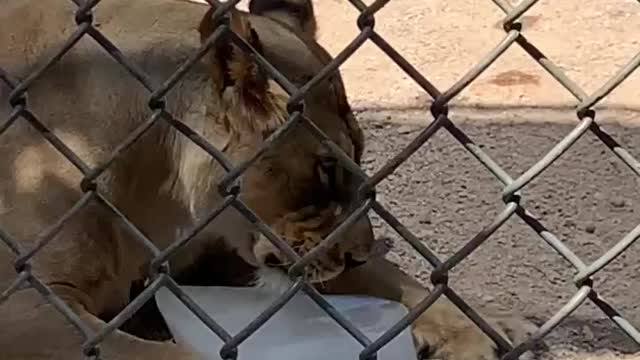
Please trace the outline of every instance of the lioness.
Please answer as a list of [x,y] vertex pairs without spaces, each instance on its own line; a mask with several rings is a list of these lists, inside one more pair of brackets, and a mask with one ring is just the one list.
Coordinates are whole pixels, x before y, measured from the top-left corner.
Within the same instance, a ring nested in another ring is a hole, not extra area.
[[[161,250],[187,233],[225,200],[216,186],[226,171],[204,150],[161,118],[133,145],[122,153],[98,179],[95,188]],[[103,164],[117,145],[154,114],[147,105],[150,93],[87,35],[29,87],[26,105],[90,167]],[[147,277],[151,255],[132,234],[133,230],[94,195],[30,261],[31,270],[96,331],[129,303],[131,283]],[[353,208],[358,181],[303,126],[297,126],[243,174],[239,196],[263,221],[272,226],[297,252],[307,253]],[[166,110],[224,153],[236,165],[251,157],[270,134],[287,120],[287,93],[250,57],[224,37],[166,96]],[[58,152],[27,120],[20,118],[0,136],[0,227],[20,241],[23,251],[33,248],[39,233],[55,222],[83,196],[81,188],[82,172]],[[149,84],[158,88],[215,30],[209,7],[172,0],[111,0],[100,3],[95,12],[94,26],[122,50],[124,56],[149,75]],[[316,26],[310,0],[253,0],[250,13],[232,10],[228,24],[298,87],[313,77],[331,58],[314,39]],[[373,237],[371,226],[366,216],[344,234],[344,240],[308,268],[309,279],[324,293],[361,293],[397,300],[412,308],[428,294],[425,288],[385,259],[371,256]],[[13,78],[24,79],[30,71],[44,63],[76,29],[73,2],[61,0],[0,0],[0,66]],[[0,304],[0,347],[3,359],[79,359],[82,339],[78,331],[32,289],[22,289]],[[170,260],[172,273],[178,276],[209,252],[229,251],[255,269],[258,284],[273,285],[288,263],[286,258],[233,207],[228,208]],[[494,343],[446,300],[440,300],[417,320],[412,328],[418,348],[428,347],[433,357],[464,360],[497,358]],[[363,148],[363,135],[349,107],[340,75],[336,74],[313,89],[305,99],[304,113],[355,161],[359,163]],[[196,359],[195,355],[173,343],[144,340],[118,330],[99,345],[103,359]],[[13,254],[3,244],[0,248],[0,290],[6,289],[16,277]],[[3,122],[11,116],[9,81],[0,82],[0,118]],[[517,322],[498,321],[506,334],[515,334]],[[349,262],[365,262],[350,270]]]

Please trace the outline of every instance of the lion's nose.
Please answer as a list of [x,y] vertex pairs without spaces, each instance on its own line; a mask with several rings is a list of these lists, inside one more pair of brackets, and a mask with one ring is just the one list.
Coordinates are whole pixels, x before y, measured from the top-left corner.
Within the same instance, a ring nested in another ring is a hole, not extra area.
[[282,266],[282,262],[275,253],[269,253],[267,254],[266,254],[263,260],[263,264],[269,267],[275,267]]
[[262,253],[257,256],[259,262],[265,266],[273,268],[282,268],[286,267],[285,261],[283,261],[279,254],[273,251],[267,251]]
[[348,253],[345,253],[345,268],[348,269],[352,269],[364,264],[367,261],[359,261],[354,259],[352,254],[350,252],[346,252]]

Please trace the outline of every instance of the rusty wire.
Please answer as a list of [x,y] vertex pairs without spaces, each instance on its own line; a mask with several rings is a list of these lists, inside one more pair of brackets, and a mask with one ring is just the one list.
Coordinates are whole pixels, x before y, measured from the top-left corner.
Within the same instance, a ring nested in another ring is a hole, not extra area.
[[[361,32],[311,80],[298,89],[243,39],[231,32],[225,20],[192,56],[162,85],[154,87],[146,74],[129,61],[93,24],[92,10],[101,0],[72,0],[77,6],[75,17],[77,28],[62,47],[42,66],[33,70],[25,79],[17,80],[0,68],[0,80],[10,88],[9,104],[13,110],[9,118],[0,123],[0,136],[19,119],[25,120],[84,175],[80,188],[86,194],[55,222],[41,232],[33,248],[25,249],[8,233],[0,229],[0,239],[17,257],[15,264],[17,276],[13,284],[0,293],[0,306],[16,291],[26,285],[34,288],[83,334],[85,341],[82,351],[89,358],[100,358],[99,345],[104,338],[130,318],[162,287],[168,288],[225,343],[220,353],[223,359],[236,359],[239,346],[287,303],[298,292],[304,292],[322,308],[364,347],[359,359],[374,359],[378,350],[405,329],[441,296],[446,296],[489,336],[495,341],[504,359],[517,359],[588,299],[599,308],[634,341],[640,344],[640,333],[595,291],[591,278],[640,237],[640,224],[592,264],[586,264],[532,214],[520,205],[520,191],[570,148],[586,131],[591,131],[639,177],[640,163],[597,124],[595,106],[640,66],[640,52],[599,89],[590,96],[525,37],[519,18],[539,1],[525,0],[513,7],[504,0],[491,0],[506,14],[502,21],[505,37],[461,78],[444,92],[438,89],[375,31],[375,14],[391,0],[377,0],[368,6],[359,0],[347,0],[361,12],[356,23]],[[313,87],[336,71],[358,48],[369,41],[376,45],[432,98],[429,108],[434,118],[408,145],[371,176],[367,175],[312,122],[300,112],[304,97]],[[518,45],[576,98],[577,125],[539,161],[516,178],[511,177],[461,130],[449,115],[448,104],[508,49]],[[99,193],[94,182],[116,158],[156,123],[165,122],[188,137],[217,161],[228,173],[218,186],[225,200],[190,231],[161,252],[118,209]],[[303,267],[338,241],[340,234],[369,211],[375,212],[434,267],[431,277],[434,289],[399,322],[378,339],[369,339],[334,308],[305,280]],[[365,181],[359,190],[361,199],[348,218],[313,250],[301,257],[249,208],[238,198],[239,188],[234,182],[277,140],[298,124],[302,124],[333,153],[341,164]],[[513,347],[459,296],[448,284],[448,273],[481,245],[513,215],[518,216],[575,268],[575,294],[528,340]],[[450,258],[442,260],[421,241],[374,197],[375,187],[429,140],[434,134],[442,130],[449,133],[503,184],[504,209]],[[115,148],[108,160],[93,168],[86,164],[30,111],[25,96],[30,85],[85,36],[90,36],[150,92],[149,103],[152,115]],[[167,261],[180,248],[184,247],[203,228],[228,207],[234,207],[252,223],[293,262],[289,273],[294,282],[285,293],[237,335],[230,334],[188,297],[170,276]],[[150,267],[150,284],[97,334],[83,323],[74,311],[31,273],[30,259],[51,241],[64,224],[91,200],[98,201],[115,214],[154,258]],[[204,56],[221,36],[227,35],[243,51],[253,53],[260,66],[290,94],[288,121],[270,136],[260,150],[244,163],[234,165],[217,149],[164,108],[164,97],[198,60]],[[240,0],[230,0],[224,3],[208,0],[208,4],[218,6],[212,17],[223,19],[230,8],[235,7]]]

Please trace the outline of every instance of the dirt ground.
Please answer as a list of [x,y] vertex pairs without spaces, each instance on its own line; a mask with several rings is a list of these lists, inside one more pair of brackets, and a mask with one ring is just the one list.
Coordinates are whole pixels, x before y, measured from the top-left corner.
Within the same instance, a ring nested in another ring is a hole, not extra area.
[[[504,208],[500,198],[501,187],[489,172],[445,131],[441,131],[378,189],[382,203],[433,250],[443,257],[451,255],[493,219]],[[588,134],[523,192],[524,206],[540,217],[544,224],[585,261],[593,261],[638,224],[640,209],[637,179],[592,135]],[[570,280],[574,274],[570,265],[521,220],[514,216],[453,272],[451,283],[471,304],[503,311],[515,311],[543,322],[552,316],[577,291]],[[473,118],[459,118],[460,127],[506,170],[513,175],[522,173],[572,128],[568,125],[522,123],[518,124],[490,123],[477,124]],[[640,348],[627,338],[593,305],[585,304],[547,337],[551,352],[541,359],[637,359]],[[633,324],[640,326],[638,291],[640,284],[640,248],[636,245],[596,277],[596,289]],[[370,174],[378,169],[416,135],[420,127],[369,121],[364,123],[369,144],[364,165]],[[431,267],[384,223],[375,221],[377,234],[397,239],[391,258],[427,284]],[[613,126],[609,128],[636,156],[640,155],[640,128],[635,129]]]
[[[453,101],[452,119],[514,178],[534,164],[573,128],[576,100],[516,44]],[[593,135],[588,132],[576,145],[523,191],[524,205],[587,263],[596,259],[640,223],[640,180]],[[499,182],[445,131],[441,131],[378,188],[379,199],[416,235],[441,256],[449,256],[482,229],[502,208]],[[577,291],[570,280],[575,273],[570,265],[515,215],[472,255],[453,271],[452,286],[472,304],[504,311],[516,311],[545,322]],[[500,24],[503,14],[491,0],[393,0],[376,15],[376,31],[442,91],[453,84],[506,36]],[[524,35],[589,94],[596,90],[640,52],[640,3],[634,0],[588,1],[578,0],[541,0],[522,17]],[[370,175],[404,147],[432,120],[427,109],[429,97],[372,43],[366,43],[341,68],[351,101],[367,134],[367,148],[363,163]],[[587,302],[546,338],[551,351],[539,355],[540,359],[593,360],[640,359],[640,347],[618,330],[599,309]],[[635,244],[596,277],[596,290],[635,326],[640,328],[640,244]],[[640,69],[600,104],[597,120],[635,157],[640,156]],[[319,41],[335,55],[358,34],[356,9],[345,0],[314,1],[319,24]],[[376,219],[376,233],[396,239],[391,257],[427,284],[431,267],[386,225]]]

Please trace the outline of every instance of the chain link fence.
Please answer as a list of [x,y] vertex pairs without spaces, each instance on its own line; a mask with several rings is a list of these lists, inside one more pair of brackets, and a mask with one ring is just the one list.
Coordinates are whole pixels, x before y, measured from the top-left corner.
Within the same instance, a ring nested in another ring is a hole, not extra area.
[[[99,345],[106,337],[130,318],[162,287],[168,288],[225,343],[220,353],[223,359],[236,359],[239,346],[287,303],[297,292],[304,292],[363,346],[359,359],[375,359],[377,351],[405,329],[441,296],[446,296],[494,341],[506,359],[517,359],[587,300],[596,305],[636,343],[640,344],[640,333],[597,293],[591,278],[621,254],[640,237],[640,224],[593,263],[586,264],[534,215],[520,205],[521,191],[575,143],[585,132],[590,131],[639,177],[640,163],[597,124],[595,106],[640,66],[640,52],[594,93],[587,94],[525,36],[520,19],[538,0],[524,0],[514,7],[505,0],[492,0],[505,14],[502,23],[505,35],[483,58],[449,89],[439,90],[375,31],[375,14],[392,0],[378,0],[368,5],[359,0],[347,0],[361,12],[356,23],[361,32],[324,68],[302,87],[296,87],[244,40],[230,30],[225,20],[192,56],[160,87],[153,87],[148,76],[127,59],[93,23],[92,11],[102,0],[72,0],[78,8],[75,14],[76,29],[64,45],[42,66],[33,70],[26,78],[17,80],[0,67],[0,78],[11,90],[9,100],[12,112],[8,119],[0,119],[0,136],[17,121],[26,121],[85,175],[80,186],[85,195],[55,222],[41,232],[35,245],[30,248],[22,248],[19,241],[0,228],[0,239],[17,257],[14,265],[17,273],[14,283],[0,294],[0,305],[19,289],[29,286],[36,290],[82,333],[85,340],[82,350],[87,358],[100,358]],[[367,175],[312,122],[303,115],[304,97],[316,85],[334,72],[367,40],[376,45],[425,91],[433,99],[429,108],[434,119],[403,149],[371,176]],[[536,163],[516,178],[508,174],[463,132],[449,115],[448,104],[511,46],[519,46],[576,98],[577,126]],[[212,156],[228,172],[218,187],[225,200],[189,232],[164,250],[158,249],[98,191],[95,181],[119,155],[136,141],[155,123],[167,122]],[[362,201],[348,217],[316,248],[301,258],[239,199],[238,178],[279,138],[294,126],[303,126],[318,138],[339,160],[341,164],[365,181],[359,190]],[[504,185],[502,196],[504,209],[450,258],[441,259],[375,199],[375,187],[439,131],[447,131]],[[368,211],[374,211],[434,267],[431,277],[433,291],[379,339],[370,339],[331,306],[305,279],[304,267],[335,244],[343,233]],[[492,234],[514,215],[519,217],[575,269],[575,294],[525,342],[512,346],[460,297],[448,284],[448,273],[488,239]],[[90,36],[150,92],[148,105],[154,113],[113,151],[109,160],[96,167],[88,166],[30,110],[26,97],[30,85],[53,65],[82,38]],[[289,271],[293,284],[279,299],[238,334],[230,334],[188,297],[170,276],[167,261],[180,248],[184,246],[203,228],[228,207],[236,208],[294,263]],[[30,271],[30,261],[85,204],[96,199],[125,223],[139,242],[153,255],[149,285],[103,328],[96,332],[80,320],[77,314]],[[221,37],[228,37],[243,51],[253,53],[261,67],[290,94],[288,121],[267,139],[259,152],[242,164],[233,164],[217,149],[164,108],[164,97],[189,69],[207,53]],[[241,0],[222,2],[206,0],[217,8],[212,17],[224,20],[229,9]]]

